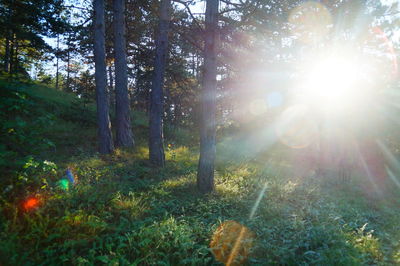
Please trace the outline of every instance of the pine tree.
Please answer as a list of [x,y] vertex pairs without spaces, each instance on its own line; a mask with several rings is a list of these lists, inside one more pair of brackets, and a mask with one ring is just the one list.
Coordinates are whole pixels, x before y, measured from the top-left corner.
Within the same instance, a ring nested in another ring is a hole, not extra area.
[[207,0],[206,4],[205,25],[205,36],[203,82],[202,86],[201,109],[200,149],[200,156],[197,177],[197,181],[198,189],[204,193],[214,191],[214,167],[216,151],[216,124],[215,120],[216,110],[216,87],[217,83],[216,79],[217,69],[217,62],[218,26],[218,12],[219,0]]
[[163,167],[165,163],[165,157],[163,145],[163,113],[164,105],[163,107],[164,99],[163,91],[165,68],[168,52],[168,33],[169,31],[171,0],[162,0],[160,10],[158,32],[156,39],[156,54],[154,64],[154,73],[150,98],[150,119],[149,126],[150,124],[149,141],[149,159],[152,164],[159,167]]
[[96,97],[97,107],[98,132],[99,144],[99,152],[103,154],[107,154],[112,152],[114,148],[113,143],[109,113],[109,105],[106,87],[107,86],[106,73],[105,43],[105,35],[104,12],[104,0],[94,0],[94,11],[95,15],[94,20],[94,46],[95,68]]
[[114,40],[115,62],[115,71],[116,115],[116,145],[122,147],[132,147],[134,143],[132,134],[130,114],[130,104],[127,86],[127,73],[126,42],[125,31],[126,33],[125,24],[125,0],[113,0],[114,22]]

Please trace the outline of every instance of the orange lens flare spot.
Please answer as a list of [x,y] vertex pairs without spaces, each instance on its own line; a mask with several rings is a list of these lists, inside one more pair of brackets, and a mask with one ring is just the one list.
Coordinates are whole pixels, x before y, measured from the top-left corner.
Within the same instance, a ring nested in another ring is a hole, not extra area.
[[40,203],[39,199],[38,199],[34,197],[27,199],[23,204],[23,208],[27,211],[34,209],[38,207]]
[[242,265],[247,259],[251,251],[255,237],[255,234],[251,230],[246,227],[235,221],[226,221],[220,225],[214,233],[212,239],[210,243],[210,247],[216,259],[220,262],[226,265]]

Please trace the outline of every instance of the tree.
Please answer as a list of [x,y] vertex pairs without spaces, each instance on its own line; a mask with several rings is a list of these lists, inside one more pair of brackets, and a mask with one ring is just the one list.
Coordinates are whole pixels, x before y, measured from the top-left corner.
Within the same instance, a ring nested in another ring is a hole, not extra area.
[[109,113],[109,105],[106,87],[107,86],[106,73],[105,46],[105,35],[104,12],[104,0],[94,0],[94,11],[95,15],[94,20],[94,49],[95,71],[96,95],[97,109],[99,152],[103,154],[107,154],[112,152],[114,148],[111,130],[111,127]]
[[130,114],[130,104],[127,86],[127,69],[125,27],[125,0],[113,0],[114,22],[114,37],[115,65],[115,82],[116,104],[116,145],[122,147],[132,147],[134,143],[132,134]]
[[149,160],[156,166],[163,167],[165,163],[165,158],[163,144],[163,97],[164,99],[163,90],[165,68],[168,51],[168,37],[170,18],[170,12],[171,0],[161,0],[160,15],[158,33],[156,39],[156,52],[154,66],[154,73],[151,90],[150,99],[150,119],[149,126],[150,124],[149,141]]
[[204,49],[204,62],[203,79],[201,101],[201,114],[200,137],[200,154],[197,177],[197,185],[199,190],[204,193],[211,192],[214,188],[214,167],[216,151],[216,124],[215,120],[216,106],[216,87],[217,83],[216,79],[217,69],[217,54],[218,34],[217,30],[218,24],[218,12],[219,0],[207,0],[206,4],[205,25],[204,40],[205,44]]
[[47,45],[43,38],[44,36],[49,37],[63,33],[68,30],[69,24],[65,16],[62,15],[64,11],[63,0],[43,0],[39,1],[27,0],[2,0],[0,3],[0,23],[2,26],[0,30],[0,39],[4,41],[4,54],[2,54],[3,68],[4,72],[13,73],[19,72],[27,74],[27,70],[30,66],[32,62],[43,58],[43,53],[51,51],[51,47]]

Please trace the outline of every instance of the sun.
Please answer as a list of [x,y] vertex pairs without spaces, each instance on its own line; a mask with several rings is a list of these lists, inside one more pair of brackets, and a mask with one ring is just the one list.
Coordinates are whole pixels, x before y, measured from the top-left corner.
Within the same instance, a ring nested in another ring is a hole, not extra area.
[[362,96],[363,82],[365,73],[363,71],[363,65],[355,60],[348,58],[333,56],[317,60],[308,66],[307,66],[304,74],[304,78],[302,94],[303,102],[328,112],[348,111],[348,109],[356,106]]

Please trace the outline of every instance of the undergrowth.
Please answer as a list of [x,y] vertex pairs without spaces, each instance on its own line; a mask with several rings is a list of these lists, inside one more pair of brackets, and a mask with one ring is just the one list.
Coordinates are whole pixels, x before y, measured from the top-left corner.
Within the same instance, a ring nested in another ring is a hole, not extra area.
[[[93,105],[85,105],[72,95],[66,94],[33,84],[3,82],[1,106],[2,150],[0,163],[3,173],[0,212],[0,261],[2,265],[184,265],[220,265],[213,255],[210,243],[215,233],[226,221],[234,221],[246,227],[254,238],[243,262],[252,265],[389,265],[400,264],[399,192],[393,190],[383,197],[366,198],[359,185],[364,180],[355,178],[348,184],[341,184],[314,177],[293,176],[285,167],[280,149],[274,148],[270,158],[253,157],[239,158],[242,153],[233,151],[223,140],[218,148],[218,162],[216,172],[216,191],[208,195],[199,194],[196,188],[197,150],[193,142],[187,145],[170,135],[166,140],[166,169],[154,169],[148,164],[146,142],[139,136],[144,136],[147,126],[144,114],[134,113],[138,143],[134,150],[118,150],[111,156],[101,156],[96,153],[95,115]],[[57,182],[64,177],[66,168],[71,168],[77,181],[63,189]],[[32,196],[39,198],[39,207],[28,211],[22,207],[23,201]],[[235,243],[221,243],[227,253],[232,250]],[[46,126],[41,123],[40,117],[45,120]],[[185,141],[194,138],[188,135]],[[239,262],[239,255],[233,261]],[[178,134],[186,134],[184,129]]]

